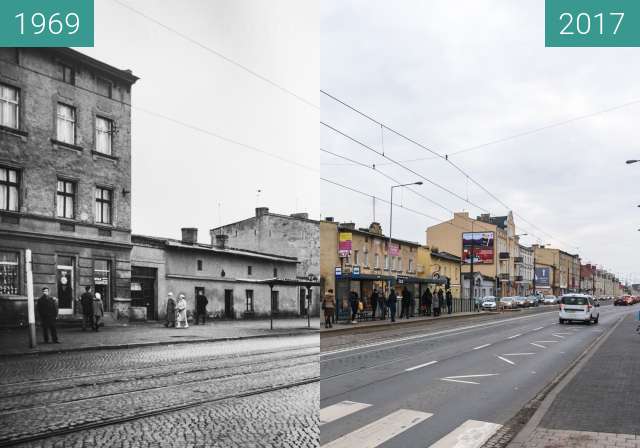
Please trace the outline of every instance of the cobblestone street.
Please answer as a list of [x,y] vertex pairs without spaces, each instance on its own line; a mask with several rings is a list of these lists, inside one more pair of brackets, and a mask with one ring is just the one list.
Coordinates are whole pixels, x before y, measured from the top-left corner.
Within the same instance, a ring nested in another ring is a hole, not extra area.
[[26,446],[317,446],[319,393],[318,334],[213,343],[197,343],[118,350],[86,351],[11,358],[2,362],[2,393],[0,397],[0,418],[5,423],[0,430],[0,445],[21,444]]

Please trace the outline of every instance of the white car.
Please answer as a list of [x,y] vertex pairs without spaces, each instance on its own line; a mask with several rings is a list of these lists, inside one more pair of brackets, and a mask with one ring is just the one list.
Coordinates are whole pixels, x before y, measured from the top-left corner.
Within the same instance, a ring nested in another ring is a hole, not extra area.
[[544,296],[543,302],[545,303],[543,304],[557,304],[559,300],[556,296],[552,295],[546,295],[548,296]]
[[559,323],[562,324],[573,321],[578,321],[585,322],[589,324],[593,323],[597,324],[599,319],[599,304],[590,296],[583,294],[567,294],[560,297]]
[[497,305],[496,301],[497,301],[496,297],[492,296],[487,296],[483,298],[481,302],[481,306],[483,310],[495,310],[497,309]]

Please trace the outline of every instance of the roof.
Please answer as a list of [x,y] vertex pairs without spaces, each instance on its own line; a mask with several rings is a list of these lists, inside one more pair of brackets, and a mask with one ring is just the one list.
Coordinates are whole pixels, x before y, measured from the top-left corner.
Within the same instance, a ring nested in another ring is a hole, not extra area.
[[451,261],[460,262],[461,258],[455,255],[451,254],[447,252],[440,252],[442,251],[434,252],[432,250],[431,255],[433,257],[450,260]]
[[98,60],[76,50],[69,48],[51,48],[50,50],[64,57],[76,60],[81,62],[88,66],[101,71],[118,79],[126,82],[133,85],[139,78],[133,74],[130,70],[122,70]]
[[185,243],[179,240],[166,238],[140,235],[132,235],[132,243],[135,245],[153,245],[160,248],[170,248],[180,250],[192,250],[209,252],[213,254],[236,256],[289,263],[298,263],[298,259],[295,257],[284,256],[280,255],[254,251],[229,247],[222,249],[212,245],[199,243],[191,244]]
[[[383,240],[387,240],[390,238],[382,234],[371,232],[366,229],[362,228],[355,228],[345,227],[344,225],[338,224],[338,231],[348,231],[353,233],[357,233],[365,235]],[[391,240],[394,242],[406,244],[416,246],[420,246],[421,244],[417,242],[413,242],[411,241],[394,238],[392,236]]]
[[[490,276],[485,275],[478,272],[474,272],[474,276],[475,276],[482,275],[480,276],[484,279],[483,280],[494,282],[495,280],[495,278]],[[465,279],[466,279],[470,278],[471,274],[472,273],[467,272],[462,274],[462,278]]]
[[[309,218],[305,218],[300,216],[294,216],[274,213],[270,212],[267,212],[260,216],[272,216],[285,219],[292,220],[307,222],[312,223],[319,224],[320,220],[314,220]],[[211,231],[215,231],[221,229],[229,227],[242,223],[248,222],[259,218],[255,215],[248,218],[237,221],[220,226],[210,229]]]

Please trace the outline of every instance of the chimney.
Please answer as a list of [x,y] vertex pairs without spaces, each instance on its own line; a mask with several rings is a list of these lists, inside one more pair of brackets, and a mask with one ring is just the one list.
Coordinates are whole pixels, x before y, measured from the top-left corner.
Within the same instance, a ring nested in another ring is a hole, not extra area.
[[308,219],[308,213],[304,212],[300,213],[294,213],[289,216],[295,218]]
[[355,223],[351,222],[347,223],[342,223],[341,226],[342,227],[346,229],[355,230]]
[[327,222],[334,222],[334,218],[332,217],[326,217],[325,220]]
[[382,235],[382,229],[380,223],[376,222],[372,222],[369,227],[368,231],[375,234],[380,235]]
[[215,235],[216,241],[216,247],[219,249],[225,249],[227,241],[228,241],[228,235],[224,234],[217,234],[219,235]]
[[197,237],[198,233],[198,229],[196,228],[183,228],[181,229],[182,235],[182,243],[186,244],[190,244],[192,245],[197,243],[198,239]]
[[256,217],[260,217],[268,214],[269,213],[269,209],[266,207],[259,207],[255,209],[255,215]]

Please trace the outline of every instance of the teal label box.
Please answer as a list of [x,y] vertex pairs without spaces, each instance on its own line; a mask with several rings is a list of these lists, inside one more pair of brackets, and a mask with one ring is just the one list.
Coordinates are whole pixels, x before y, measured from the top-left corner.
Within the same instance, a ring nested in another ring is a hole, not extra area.
[[635,47],[640,46],[640,0],[545,0],[545,47]]
[[0,0],[0,47],[94,47],[94,0]]

